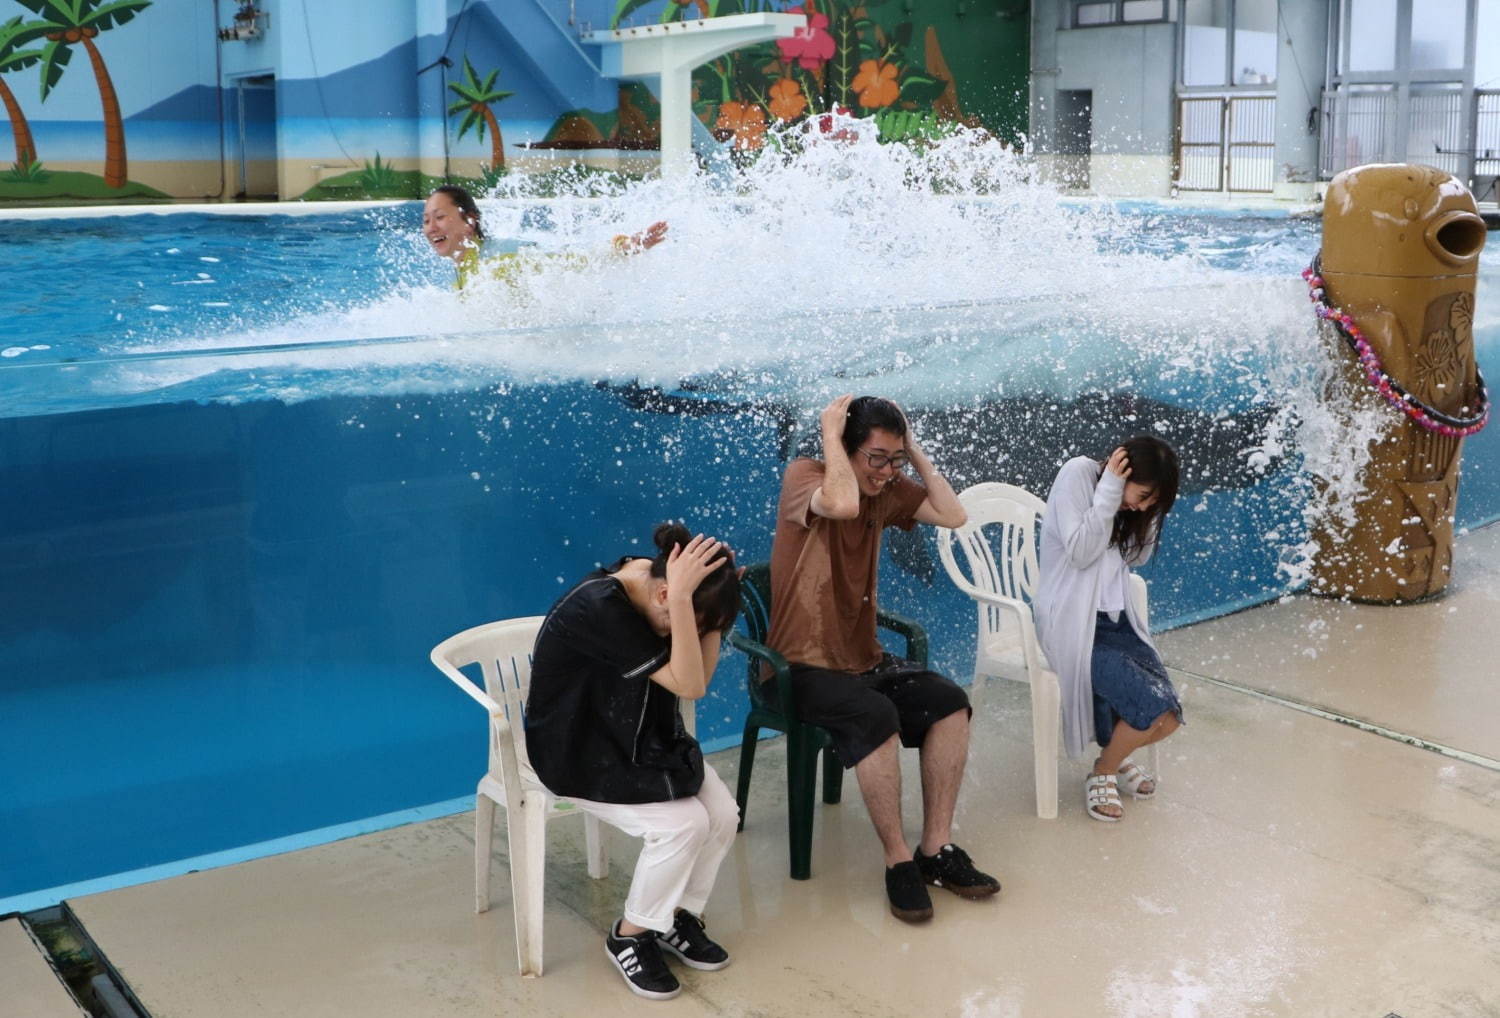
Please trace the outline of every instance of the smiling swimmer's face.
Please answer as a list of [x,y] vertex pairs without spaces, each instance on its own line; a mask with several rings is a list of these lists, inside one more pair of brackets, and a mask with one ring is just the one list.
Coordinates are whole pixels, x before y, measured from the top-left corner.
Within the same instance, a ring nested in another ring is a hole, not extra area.
[[471,243],[475,232],[474,225],[470,223],[449,195],[437,191],[426,200],[423,216],[423,233],[435,252],[444,258],[457,259]]

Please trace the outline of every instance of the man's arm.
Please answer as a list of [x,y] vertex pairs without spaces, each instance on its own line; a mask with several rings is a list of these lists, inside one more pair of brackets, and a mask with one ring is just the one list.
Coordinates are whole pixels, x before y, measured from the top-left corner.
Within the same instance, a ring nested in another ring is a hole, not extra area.
[[831,519],[854,519],[859,513],[859,488],[851,463],[843,445],[843,435],[853,394],[847,394],[834,399],[821,414],[822,443],[825,472],[823,483],[812,495],[810,508],[816,515]]
[[908,418],[905,445],[912,464],[927,491],[927,497],[912,515],[920,522],[950,528],[962,526],[967,521],[967,514],[948,481],[936,468],[917,440]]

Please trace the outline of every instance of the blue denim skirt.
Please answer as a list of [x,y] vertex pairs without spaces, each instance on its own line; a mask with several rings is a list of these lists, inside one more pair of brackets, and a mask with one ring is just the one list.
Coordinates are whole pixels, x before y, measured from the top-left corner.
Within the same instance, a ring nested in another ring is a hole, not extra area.
[[1107,613],[1099,612],[1097,616],[1091,660],[1091,673],[1096,739],[1101,747],[1108,744],[1117,721],[1122,720],[1136,730],[1145,730],[1165,712],[1172,711],[1181,723],[1184,715],[1177,694],[1157,653],[1136,634],[1123,611],[1117,621],[1112,621]]

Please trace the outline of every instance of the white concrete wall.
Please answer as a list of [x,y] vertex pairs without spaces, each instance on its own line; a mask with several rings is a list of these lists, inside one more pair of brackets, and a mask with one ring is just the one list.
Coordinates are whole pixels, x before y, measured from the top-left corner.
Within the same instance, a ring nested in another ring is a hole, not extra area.
[[1170,193],[1174,137],[1175,23],[1066,28],[1069,5],[1063,0],[1037,0],[1033,9],[1032,137],[1038,153],[1055,152],[1057,96],[1060,91],[1087,90],[1092,92],[1092,131],[1089,190],[1106,195],[1164,196]]

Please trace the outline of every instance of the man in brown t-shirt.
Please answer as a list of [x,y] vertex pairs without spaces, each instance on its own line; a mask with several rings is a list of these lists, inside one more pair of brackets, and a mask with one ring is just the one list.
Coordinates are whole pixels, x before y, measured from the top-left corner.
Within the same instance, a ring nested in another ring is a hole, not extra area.
[[[823,460],[796,459],[784,474],[771,562],[772,605],[768,644],[788,659],[799,717],[829,730],[842,763],[854,771],[885,855],[887,892],[893,914],[910,922],[930,918],[933,909],[925,884],[945,887],[966,898],[988,897],[999,891],[999,882],[976,869],[965,852],[950,841],[953,812],[968,751],[970,708],[966,693],[948,678],[884,652],[876,639],[876,599],[881,533],[889,525],[909,530],[918,522],[956,528],[965,522],[966,514],[949,484],[920,447],[899,407],[883,398],[842,396],[821,413]],[[921,841],[914,856],[902,828],[898,742],[920,750],[924,813]],[[920,484],[900,472],[908,465],[916,468]]]

